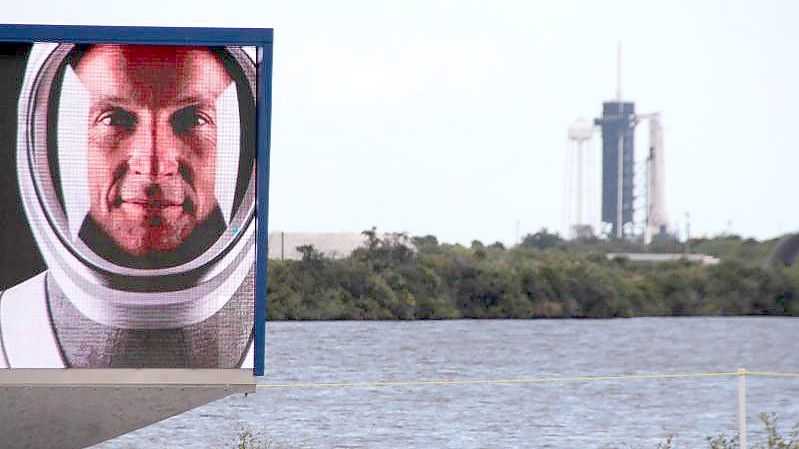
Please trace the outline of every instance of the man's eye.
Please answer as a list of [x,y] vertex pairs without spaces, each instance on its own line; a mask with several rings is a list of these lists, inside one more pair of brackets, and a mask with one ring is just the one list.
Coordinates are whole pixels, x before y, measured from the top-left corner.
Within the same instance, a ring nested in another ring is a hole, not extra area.
[[177,134],[182,134],[187,132],[193,128],[205,125],[210,123],[210,119],[206,114],[202,112],[195,106],[190,106],[179,110],[174,113],[170,120],[173,128]]
[[136,116],[132,113],[123,109],[118,108],[104,113],[99,117],[98,122],[104,125],[129,130],[133,130],[137,121]]

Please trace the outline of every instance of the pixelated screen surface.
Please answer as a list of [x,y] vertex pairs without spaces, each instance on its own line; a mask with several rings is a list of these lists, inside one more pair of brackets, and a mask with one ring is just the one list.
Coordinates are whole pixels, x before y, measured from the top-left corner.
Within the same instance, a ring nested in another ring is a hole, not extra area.
[[3,172],[0,221],[10,224],[2,230],[0,266],[0,368],[64,367],[213,368],[251,368],[254,317],[256,68],[254,48],[112,44],[35,43],[31,44],[0,44],[0,76],[9,81],[0,93],[0,142],[4,147],[0,167]]

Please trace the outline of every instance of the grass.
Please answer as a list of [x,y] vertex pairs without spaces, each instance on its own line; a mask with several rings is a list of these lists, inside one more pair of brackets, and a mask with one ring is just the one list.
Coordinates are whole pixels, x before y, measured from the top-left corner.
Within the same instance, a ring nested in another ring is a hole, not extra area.
[[244,422],[239,422],[237,425],[237,432],[238,440],[235,444],[235,449],[305,449],[301,446],[290,446],[275,441],[266,436],[261,432],[254,431],[248,423]]
[[[799,423],[795,424],[785,435],[779,430],[779,419],[775,413],[761,413],[759,417],[763,424],[764,428],[765,441],[751,442],[746,449],[799,449]],[[290,446],[273,441],[259,433],[254,431],[248,423],[238,422],[238,440],[235,449],[304,449],[304,446]],[[741,449],[738,436],[728,436],[719,434],[705,439],[707,449]],[[677,444],[678,440],[677,435],[671,434],[666,437],[664,441],[657,444],[654,449],[679,449],[683,447],[698,447],[693,445],[683,446]],[[642,449],[640,448],[624,444],[623,448],[630,449]]]
[[[780,430],[779,425],[779,419],[775,413],[761,413],[759,417],[764,427],[765,441],[749,441],[746,449],[799,449],[799,423],[793,426],[787,434],[783,434]],[[741,449],[738,435],[730,436],[720,434],[715,436],[705,438],[706,449]],[[680,449],[684,447],[700,447],[692,444],[688,445],[677,444],[679,440],[675,434],[667,435],[665,440],[656,445],[654,449]],[[644,449],[640,447],[625,445],[624,448],[629,449]]]
[[[774,413],[761,413],[759,416],[765,428],[765,434],[766,440],[757,443],[748,445],[750,449],[799,449],[799,423],[796,424],[788,433],[784,435],[780,432],[778,424],[778,416]],[[719,435],[715,437],[707,437],[708,449],[741,449],[737,435],[733,437],[727,437],[723,435]]]

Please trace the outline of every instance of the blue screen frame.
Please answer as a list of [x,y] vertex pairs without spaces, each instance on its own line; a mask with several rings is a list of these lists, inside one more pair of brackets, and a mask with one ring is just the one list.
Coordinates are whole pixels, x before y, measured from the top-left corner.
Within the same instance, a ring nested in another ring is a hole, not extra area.
[[253,46],[258,47],[256,107],[256,217],[257,221],[254,342],[254,376],[263,376],[265,369],[265,327],[267,308],[267,267],[269,167],[270,143],[272,56],[273,30],[256,28],[153,27],[110,26],[30,25],[6,25],[0,25],[0,42],[56,42],[89,44],[96,43],[225,46]]

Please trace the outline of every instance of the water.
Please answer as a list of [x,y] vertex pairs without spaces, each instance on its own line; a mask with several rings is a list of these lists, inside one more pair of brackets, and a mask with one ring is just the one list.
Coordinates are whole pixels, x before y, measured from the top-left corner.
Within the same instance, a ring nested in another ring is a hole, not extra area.
[[[555,383],[301,389],[263,389],[254,395],[228,398],[96,446],[103,449],[142,447],[232,448],[237,438],[236,421],[245,421],[275,448],[453,448],[601,448],[637,446],[652,448],[673,432],[679,448],[706,447],[705,436],[737,433],[737,378],[707,378]],[[267,341],[267,383],[343,382],[513,378],[734,371],[741,367],[761,371],[799,372],[799,321],[789,318],[736,317],[732,318],[649,318],[606,320],[519,320],[383,322],[269,322]],[[747,378],[749,442],[762,438],[758,412],[777,412],[785,430],[799,421],[799,378]]]

